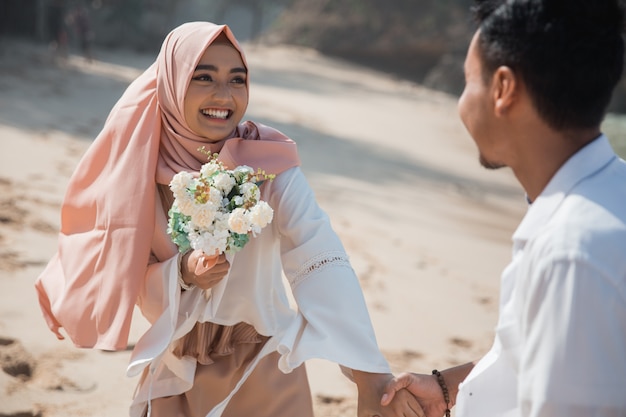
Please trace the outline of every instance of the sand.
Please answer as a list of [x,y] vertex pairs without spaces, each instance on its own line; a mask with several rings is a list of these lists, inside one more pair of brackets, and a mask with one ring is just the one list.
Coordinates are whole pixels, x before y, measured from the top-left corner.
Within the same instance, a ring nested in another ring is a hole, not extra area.
[[[427,372],[476,359],[490,347],[497,315],[499,277],[510,256],[510,237],[526,208],[522,191],[509,170],[487,171],[478,165],[476,148],[459,120],[456,109],[456,98],[364,68],[299,48],[246,45],[251,73],[251,99],[247,117],[276,127],[298,141],[305,174],[343,242],[360,279],[381,349],[395,371]],[[57,60],[45,46],[6,39],[0,48],[0,417],[125,416],[137,381],[124,375],[130,351],[112,353],[75,348],[69,341],[58,341],[44,324],[32,284],[55,250],[60,204],[70,174],[126,86],[152,62],[154,55],[98,50],[92,63],[71,54],[67,60]],[[318,416],[356,416],[356,390],[335,364],[316,359],[307,363]],[[147,326],[138,314],[129,341],[135,342]]]

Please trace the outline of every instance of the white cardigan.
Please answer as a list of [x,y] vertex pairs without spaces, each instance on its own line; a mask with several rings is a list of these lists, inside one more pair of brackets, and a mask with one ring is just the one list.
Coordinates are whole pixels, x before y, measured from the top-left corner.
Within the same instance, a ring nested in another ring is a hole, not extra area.
[[[134,347],[127,373],[133,377],[149,366],[151,375],[138,387],[131,411],[131,416],[140,416],[149,399],[183,393],[192,387],[196,360],[188,357],[180,359],[172,354],[172,342],[189,332],[197,321],[231,325],[243,322],[253,325],[260,334],[271,337],[259,355],[248,368],[235,390],[206,417],[220,416],[227,403],[263,356],[276,350],[281,354],[279,369],[287,374],[310,358],[322,358],[339,364],[349,377],[349,368],[375,373],[390,373],[390,368],[378,347],[361,288],[340,240],[332,228],[328,216],[318,205],[312,190],[298,166],[284,172],[262,186],[262,197],[274,210],[274,220],[236,254],[230,256],[231,267],[227,276],[211,290],[209,300],[198,287],[181,293],[178,283],[178,255],[150,265],[138,303],[143,313],[152,325]],[[166,233],[167,218],[161,202],[157,200],[157,224],[154,239],[169,239]],[[299,309],[294,310],[290,305],[283,279],[283,271]]]

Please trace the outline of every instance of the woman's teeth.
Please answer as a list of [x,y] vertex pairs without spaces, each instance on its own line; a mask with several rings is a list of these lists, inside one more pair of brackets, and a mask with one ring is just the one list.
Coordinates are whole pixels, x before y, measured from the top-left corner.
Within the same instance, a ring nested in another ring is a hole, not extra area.
[[228,117],[229,111],[227,110],[204,109],[203,109],[202,112],[203,114],[212,118],[226,119]]

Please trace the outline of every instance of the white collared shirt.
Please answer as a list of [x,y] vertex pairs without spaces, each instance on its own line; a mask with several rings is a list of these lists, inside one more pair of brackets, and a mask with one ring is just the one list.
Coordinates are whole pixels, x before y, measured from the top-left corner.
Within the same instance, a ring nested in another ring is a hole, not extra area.
[[527,417],[565,416],[569,417],[626,416],[626,163],[615,155],[606,137],[601,136],[576,153],[562,166],[530,208],[513,236],[513,259],[502,274],[500,311],[493,348],[478,363],[458,389],[456,417],[522,416]]

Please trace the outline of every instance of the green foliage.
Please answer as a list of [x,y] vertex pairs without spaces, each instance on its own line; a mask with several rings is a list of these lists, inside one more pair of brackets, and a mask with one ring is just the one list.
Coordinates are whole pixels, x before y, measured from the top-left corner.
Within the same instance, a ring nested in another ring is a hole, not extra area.
[[187,252],[191,247],[190,242],[187,236],[187,232],[185,230],[184,225],[190,221],[191,217],[182,214],[176,210],[170,209],[168,213],[169,217],[167,233],[171,236],[172,241],[178,246],[180,252],[183,253]]
[[245,234],[231,233],[231,244],[228,249],[235,252],[240,250],[248,243],[249,239],[249,235]]

